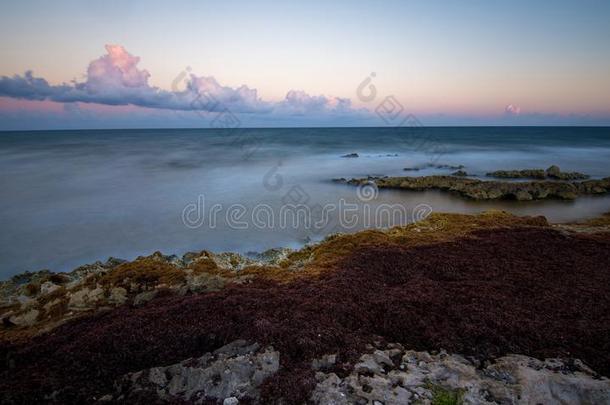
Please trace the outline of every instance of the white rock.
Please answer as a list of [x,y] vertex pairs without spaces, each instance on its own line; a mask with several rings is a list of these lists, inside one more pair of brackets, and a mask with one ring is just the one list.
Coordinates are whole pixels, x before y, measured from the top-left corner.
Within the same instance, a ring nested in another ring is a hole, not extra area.
[[42,283],[40,287],[40,291],[41,295],[46,295],[51,293],[61,288],[60,286],[49,281],[45,281],[47,282]]
[[[600,377],[578,360],[567,363],[560,359],[548,359],[544,361],[521,355],[507,355],[481,370],[462,356],[444,352],[434,355],[424,352],[406,351],[402,357],[402,364],[398,367],[388,365],[382,354],[389,352],[377,351],[372,354],[363,354],[351,374],[341,380],[335,373],[316,372],[317,385],[310,398],[314,403],[323,404],[374,403],[378,401],[384,404],[406,404],[416,400],[422,403],[431,403],[435,395],[435,386],[455,393],[463,404],[600,404],[610,404],[610,379]],[[388,370],[387,374],[379,371],[381,366],[381,362]]]
[[113,304],[120,305],[124,304],[127,300],[127,291],[125,288],[121,287],[115,287],[110,290],[110,293],[109,302]]

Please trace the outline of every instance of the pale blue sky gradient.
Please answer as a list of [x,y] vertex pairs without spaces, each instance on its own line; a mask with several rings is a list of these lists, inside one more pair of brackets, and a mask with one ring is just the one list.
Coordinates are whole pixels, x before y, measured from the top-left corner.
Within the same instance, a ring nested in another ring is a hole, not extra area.
[[[408,110],[434,124],[506,124],[505,107],[510,104],[521,107],[521,120],[540,124],[610,123],[610,2],[606,1],[358,1],[257,2],[241,1],[124,1],[37,1],[3,2],[0,6],[0,76],[10,76],[30,70],[54,84],[83,79],[89,62],[103,55],[105,44],[118,44],[141,59],[139,67],[150,71],[150,84],[169,91],[173,79],[188,65],[197,75],[212,76],[224,86],[237,87],[244,84],[256,90],[264,100],[281,101],[293,88],[312,94],[350,98],[354,107],[371,109],[376,106],[358,101],[355,91],[359,83],[372,72],[376,73],[375,84],[381,95],[395,95]],[[252,123],[269,121],[270,117],[261,117]],[[285,116],[281,121],[291,123]],[[293,121],[300,126],[300,118]]]

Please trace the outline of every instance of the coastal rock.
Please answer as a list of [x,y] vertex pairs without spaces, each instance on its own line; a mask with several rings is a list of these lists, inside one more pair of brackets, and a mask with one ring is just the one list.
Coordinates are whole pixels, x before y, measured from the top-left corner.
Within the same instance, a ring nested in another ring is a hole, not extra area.
[[589,176],[585,174],[577,172],[562,172],[558,166],[553,165],[545,170],[541,169],[508,170],[499,170],[487,173],[488,176],[499,178],[526,178],[543,180],[548,178],[558,180],[580,180],[587,179]]
[[487,176],[495,177],[500,178],[524,178],[541,179],[545,179],[547,175],[544,170],[540,169],[527,169],[523,170],[499,170],[487,173]]
[[52,293],[58,290],[62,287],[50,281],[47,281],[40,285],[40,294],[43,295],[47,295]]
[[462,177],[468,176],[468,173],[462,170],[458,170],[458,171],[452,173],[453,176],[457,176]]
[[[540,181],[522,182],[488,181],[456,176],[423,176],[421,177],[387,177],[375,179],[375,183],[378,188],[385,188],[404,189],[418,191],[433,189],[454,192],[471,199],[480,200],[507,199],[515,199],[523,201],[554,198],[568,200],[572,200],[583,194],[598,194],[610,192],[610,178],[577,182]],[[363,178],[361,179],[351,179],[347,183],[351,185],[358,185],[365,184],[372,180]]]
[[125,288],[119,287],[115,287],[110,290],[110,296],[108,302],[117,305],[121,305],[125,303],[127,300],[127,291]]
[[96,275],[105,273],[121,264],[127,262],[124,260],[111,257],[105,262],[97,261],[91,264],[87,264],[80,266],[73,270],[70,274],[71,278],[76,281],[80,281],[90,274],[94,274]]
[[318,359],[314,359],[312,362],[312,369],[317,370],[329,369],[335,365],[337,356],[336,354],[327,354]]
[[168,366],[157,367],[128,374],[116,382],[117,390],[114,394],[114,398],[122,398],[128,402],[132,395],[148,394],[163,401],[172,402],[184,401],[194,403],[210,400],[222,401],[231,404],[239,403],[242,398],[257,402],[260,394],[258,390],[264,379],[276,373],[279,368],[279,353],[270,346],[262,350],[258,344],[249,344],[242,340],[237,340],[211,353],[207,353],[198,358],[185,360],[179,363]]
[[158,290],[152,290],[150,291],[146,291],[138,294],[134,297],[133,301],[133,305],[136,306],[141,306],[155,298],[158,293]]
[[610,380],[598,376],[578,360],[548,359],[544,361],[521,355],[510,355],[499,358],[493,363],[483,367],[457,354],[449,354],[443,351],[434,355],[427,352],[402,351],[400,364],[396,367],[385,359],[396,352],[378,350],[373,354],[364,354],[351,374],[341,379],[334,373],[316,372],[317,384],[311,395],[312,402],[322,404],[382,403],[387,404],[435,404],[444,399],[453,403],[473,404],[572,403],[594,404],[601,403],[610,403]]
[[409,171],[418,171],[422,169],[429,168],[444,170],[456,170],[460,171],[466,167],[463,165],[458,165],[440,164],[428,163],[423,165],[412,167],[406,167],[402,170]]
[[558,177],[561,173],[561,171],[559,167],[555,165],[553,165],[546,169],[546,175],[550,177]]
[[514,195],[517,200],[520,201],[528,201],[533,199],[532,195],[527,191],[523,190],[517,190]]
[[35,324],[40,313],[40,311],[36,309],[32,309],[17,316],[12,316],[8,319],[15,325],[22,326],[30,326]]
[[345,158],[357,158],[359,157],[358,153],[350,153],[348,154],[343,155],[340,157]]
[[226,284],[227,280],[221,276],[204,273],[200,274],[187,278],[187,285],[190,291],[196,292],[211,291],[217,291],[223,288]]
[[260,253],[254,253],[250,255],[250,258],[255,261],[259,265],[278,265],[279,263],[287,258],[289,254],[295,250],[288,248],[273,248],[267,250]]
[[95,289],[91,289],[87,287],[85,287],[79,290],[68,294],[69,298],[68,307],[71,309],[81,310],[90,309],[96,306],[104,297],[105,293],[104,289],[97,287]]

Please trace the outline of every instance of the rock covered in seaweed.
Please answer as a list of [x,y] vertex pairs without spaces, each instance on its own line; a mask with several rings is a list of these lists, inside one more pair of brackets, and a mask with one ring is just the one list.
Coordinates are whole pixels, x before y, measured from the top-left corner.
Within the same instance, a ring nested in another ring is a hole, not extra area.
[[545,179],[568,180],[582,180],[590,178],[585,174],[577,172],[562,172],[558,166],[553,165],[546,169],[547,170],[541,169],[507,170],[499,170],[487,173],[487,176],[499,178],[515,178]]
[[[375,179],[375,184],[380,188],[390,188],[420,191],[430,189],[435,189],[454,192],[471,199],[478,200],[513,199],[521,201],[549,199],[554,198],[568,200],[576,199],[579,195],[592,194],[602,194],[610,192],[610,177],[598,180],[589,180],[578,182],[539,181],[531,182],[516,182],[486,181],[456,176],[423,176],[421,177],[388,177]],[[372,180],[368,179],[349,179],[346,184],[357,185],[364,184]]]
[[106,262],[97,261],[91,264],[83,265],[68,273],[53,273],[48,270],[20,274],[0,283],[0,319],[3,325],[0,331],[21,328],[39,327],[50,328],[78,316],[127,304],[138,306],[144,305],[156,297],[171,294],[181,295],[222,289],[229,282],[239,283],[247,281],[253,275],[241,273],[246,269],[255,274],[258,268],[278,267],[291,251],[290,249],[272,249],[247,257],[234,253],[189,252],[180,257],[156,252],[149,256],[141,256],[130,262],[110,257]]

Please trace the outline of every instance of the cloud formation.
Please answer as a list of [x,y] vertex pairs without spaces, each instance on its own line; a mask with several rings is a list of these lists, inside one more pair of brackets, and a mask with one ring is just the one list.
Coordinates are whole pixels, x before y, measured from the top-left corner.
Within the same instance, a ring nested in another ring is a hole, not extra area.
[[521,108],[518,106],[516,105],[510,104],[505,107],[505,114],[511,116],[516,116],[520,115],[521,111]]
[[178,89],[176,82],[171,91],[152,86],[147,82],[151,74],[146,70],[138,68],[140,58],[132,55],[119,45],[105,45],[107,54],[91,62],[88,67],[85,81],[51,86],[45,78],[35,77],[32,71],[26,71],[24,75],[4,76],[0,77],[0,96],[29,100],[46,100],[65,103],[77,102],[119,106],[128,105],[151,108],[184,111],[217,112],[227,109],[233,113],[274,113],[293,115],[302,115],[312,113],[328,113],[341,114],[360,113],[352,108],[348,99],[322,96],[312,96],[300,90],[290,90],[283,101],[277,102],[264,101],[259,97],[256,89],[252,89],[245,85],[235,88],[220,85],[214,77],[197,76],[193,74],[182,74],[185,85],[183,89]]

